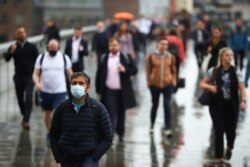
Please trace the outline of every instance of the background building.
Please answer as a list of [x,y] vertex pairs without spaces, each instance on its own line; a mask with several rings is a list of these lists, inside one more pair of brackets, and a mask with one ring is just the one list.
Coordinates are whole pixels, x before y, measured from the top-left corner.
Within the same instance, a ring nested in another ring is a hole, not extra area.
[[24,25],[27,29],[28,35],[32,35],[37,33],[39,31],[36,20],[38,20],[42,18],[42,10],[36,7],[33,0],[0,0],[0,42],[4,42],[5,41],[14,39],[14,35],[16,27],[20,25]]
[[140,5],[139,10],[139,14],[149,17],[154,17],[152,18],[158,17],[162,17],[167,15],[168,13],[168,8],[169,0],[140,0],[139,3]]

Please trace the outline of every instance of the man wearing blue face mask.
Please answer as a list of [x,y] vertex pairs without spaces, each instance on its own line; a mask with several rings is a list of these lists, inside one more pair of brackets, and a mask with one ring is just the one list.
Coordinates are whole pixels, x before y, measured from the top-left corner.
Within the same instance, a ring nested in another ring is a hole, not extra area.
[[71,77],[71,97],[67,100],[63,102],[57,107],[53,116],[52,123],[50,131],[51,143],[51,147],[55,160],[63,167],[98,167],[98,161],[107,150],[108,150],[112,143],[112,130],[110,121],[108,113],[104,106],[100,103],[88,95],[88,92],[90,88],[90,78],[86,73],[82,72],[76,72]]
[[[44,112],[44,118],[45,124],[49,132],[51,123],[52,112],[59,103],[67,98],[66,78],[71,76],[72,72],[70,59],[67,55],[63,55],[59,50],[59,44],[57,40],[51,40],[48,44],[48,52],[40,55],[39,56],[36,61],[35,68],[33,74],[33,78],[35,85],[36,89],[40,92],[40,100],[41,106]],[[47,136],[47,141],[49,144],[49,133]],[[68,75],[66,77],[65,73]]]

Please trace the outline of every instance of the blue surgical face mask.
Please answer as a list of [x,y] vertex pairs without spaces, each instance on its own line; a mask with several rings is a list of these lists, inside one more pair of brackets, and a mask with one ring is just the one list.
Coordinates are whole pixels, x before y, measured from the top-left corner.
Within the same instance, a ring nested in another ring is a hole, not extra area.
[[81,98],[82,97],[86,94],[85,89],[85,87],[78,85],[71,85],[71,93],[73,96],[74,97],[77,99]]

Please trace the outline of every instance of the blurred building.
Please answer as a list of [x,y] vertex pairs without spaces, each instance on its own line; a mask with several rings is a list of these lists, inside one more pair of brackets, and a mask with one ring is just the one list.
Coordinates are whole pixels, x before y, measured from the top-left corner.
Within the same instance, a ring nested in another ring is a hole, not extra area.
[[152,18],[158,17],[162,17],[167,15],[168,14],[168,10],[169,0],[140,0],[139,3],[139,13],[142,15],[149,17],[154,17]]
[[100,0],[35,0],[36,4],[36,6],[38,6],[43,9],[44,14],[44,18],[43,21],[50,19],[54,20],[56,24],[60,27],[66,28],[70,28],[76,25],[84,26],[85,25],[90,25],[95,24],[96,21],[102,18],[103,18],[103,8],[102,1]]
[[4,42],[9,40],[13,40],[14,38],[15,31],[16,27],[22,25],[26,27],[29,36],[37,33],[36,28],[35,28],[37,24],[36,20],[38,20],[42,18],[42,11],[38,8],[36,8],[33,0],[0,0],[0,42]]
[[184,9],[191,13],[193,12],[193,8],[194,4],[193,0],[183,0],[185,1],[181,0],[175,0],[176,2],[176,10],[179,11],[183,9]]
[[242,17],[244,19],[250,19],[249,11],[250,9],[250,0],[206,0],[206,2],[201,0],[194,0],[194,5],[197,7],[202,8],[203,11],[209,13],[213,15],[222,15],[222,17],[226,19],[228,17],[227,19],[229,19],[233,20],[238,17]]

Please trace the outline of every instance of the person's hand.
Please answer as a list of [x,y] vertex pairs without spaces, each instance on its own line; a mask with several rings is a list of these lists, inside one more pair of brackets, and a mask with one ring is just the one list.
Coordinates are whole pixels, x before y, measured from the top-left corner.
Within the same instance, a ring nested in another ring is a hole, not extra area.
[[211,94],[216,94],[217,92],[217,87],[213,85],[212,84],[209,88],[209,92],[213,93]]
[[126,71],[125,67],[121,64],[118,65],[118,70],[119,72],[124,73]]
[[209,54],[210,52],[211,54],[212,48],[210,45],[207,50]]
[[243,111],[246,109],[246,102],[245,101],[241,101],[240,106],[240,110]]
[[40,83],[36,83],[35,86],[35,87],[37,91],[41,91],[41,87],[42,88]]
[[172,81],[174,82],[172,83],[174,88],[175,87],[177,86],[177,82],[176,79]]
[[79,45],[79,50],[82,51],[84,50],[84,47],[81,45]]
[[17,46],[18,45],[15,44],[11,45],[10,49],[10,53],[13,54],[16,50]]

